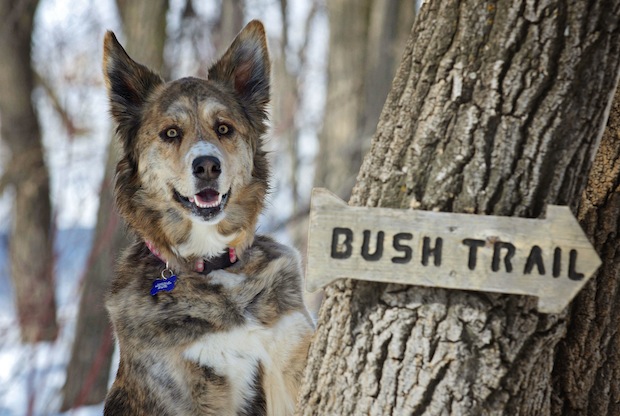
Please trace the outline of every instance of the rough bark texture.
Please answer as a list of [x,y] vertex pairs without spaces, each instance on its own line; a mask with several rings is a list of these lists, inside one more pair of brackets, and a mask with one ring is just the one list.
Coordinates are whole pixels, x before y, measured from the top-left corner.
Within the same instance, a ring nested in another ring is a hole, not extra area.
[[[620,58],[619,1],[537,1],[474,1],[426,2],[413,28],[405,55],[382,114],[370,151],[364,160],[350,204],[532,217],[542,214],[547,203],[577,205],[594,155],[599,143],[617,81]],[[557,405],[551,398],[567,399],[554,392],[552,378],[556,347],[567,331],[567,316],[537,314],[534,298],[346,281],[329,286],[320,313],[317,333],[311,349],[298,410],[301,414],[522,415],[549,415]]]
[[569,317],[568,336],[560,343],[555,361],[554,376],[555,387],[552,413],[559,416],[586,415],[620,415],[620,387],[618,383],[620,376],[620,313],[617,307],[620,302],[620,108],[620,89],[617,89],[610,116],[581,201],[578,218],[603,259],[603,265],[573,303]]
[[[71,357],[67,370],[67,376],[63,390],[63,400],[61,410],[102,402],[107,392],[111,361],[114,345],[112,338],[112,331],[104,304],[105,293],[113,276],[117,259],[121,250],[127,245],[125,230],[114,206],[113,191],[114,176],[116,164],[120,155],[116,140],[111,140],[109,147],[105,173],[101,188],[99,209],[96,229],[84,279],[84,283]],[[163,52],[165,40],[165,20],[168,7],[168,0],[119,0],[118,4],[125,32],[127,51],[138,61],[156,69],[163,67]]]
[[322,130],[319,138],[320,148],[314,185],[326,187],[343,198],[349,197],[364,154],[367,150],[397,66],[415,15],[415,3],[408,0],[336,0],[327,2],[330,27],[328,66],[328,91]]
[[32,99],[34,80],[30,57],[33,19],[38,0],[1,0],[0,5],[0,14],[3,18],[3,24],[0,30],[0,56],[4,57],[0,65],[0,99],[1,135],[12,155],[1,182],[10,183],[15,191],[13,206],[11,234],[9,247],[11,267],[10,272],[13,284],[22,341],[31,342],[55,339],[58,333],[53,275],[53,249],[49,175],[45,164],[40,130]]

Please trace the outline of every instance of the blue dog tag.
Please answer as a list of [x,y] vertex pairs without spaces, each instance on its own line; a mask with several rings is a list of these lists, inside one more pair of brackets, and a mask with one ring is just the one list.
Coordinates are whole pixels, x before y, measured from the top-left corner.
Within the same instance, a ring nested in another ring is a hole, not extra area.
[[153,296],[162,291],[168,292],[173,290],[175,286],[177,278],[177,275],[173,275],[168,278],[155,280],[152,285],[150,293]]

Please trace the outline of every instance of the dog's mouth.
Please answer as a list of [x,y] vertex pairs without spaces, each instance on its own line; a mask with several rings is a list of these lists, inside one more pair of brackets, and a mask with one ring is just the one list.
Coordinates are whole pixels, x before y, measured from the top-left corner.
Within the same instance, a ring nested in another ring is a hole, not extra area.
[[221,194],[213,188],[205,188],[195,195],[188,197],[183,196],[175,189],[173,189],[174,197],[181,206],[188,210],[193,214],[201,218],[206,221],[210,220],[214,218],[223,211],[228,201],[230,190],[225,194]]

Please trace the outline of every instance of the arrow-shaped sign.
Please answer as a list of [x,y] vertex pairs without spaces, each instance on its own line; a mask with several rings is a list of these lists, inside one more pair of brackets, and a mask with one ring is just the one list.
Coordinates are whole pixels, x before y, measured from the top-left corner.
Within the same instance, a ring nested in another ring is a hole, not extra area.
[[380,208],[351,207],[327,190],[318,188],[313,190],[310,216],[306,280],[308,291],[314,291],[340,278],[350,278],[362,280],[535,296],[539,298],[538,310],[545,313],[559,313],[564,309],[601,264],[600,259],[567,206],[547,206],[547,219],[533,219]]

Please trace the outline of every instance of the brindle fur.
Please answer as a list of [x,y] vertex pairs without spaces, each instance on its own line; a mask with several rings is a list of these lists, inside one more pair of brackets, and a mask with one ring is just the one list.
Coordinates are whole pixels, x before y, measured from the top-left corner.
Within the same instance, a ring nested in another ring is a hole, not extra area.
[[[118,210],[137,237],[121,258],[106,303],[120,347],[120,366],[105,405],[105,415],[284,415],[292,412],[313,327],[302,298],[302,278],[299,257],[294,250],[263,236],[255,236],[254,231],[268,188],[269,167],[261,144],[267,118],[266,109],[269,99],[269,61],[264,30],[261,22],[253,21],[240,33],[224,56],[209,71],[209,80],[186,78],[167,83],[147,68],[132,61],[110,31],[104,40],[104,68],[112,112],[123,148],[123,156],[117,167],[115,193]],[[221,221],[205,225],[186,211],[174,198],[173,189],[184,195],[191,195],[193,183],[186,176],[188,159],[200,143],[207,143],[223,154],[222,176],[226,168],[231,192]],[[239,260],[229,268],[205,274],[193,271],[194,261],[228,248],[235,247]],[[164,265],[145,245],[144,240],[152,241],[178,277],[174,290],[150,296],[153,280],[159,279]],[[166,141],[160,135],[171,124],[183,132],[182,140]],[[220,138],[213,126],[222,120],[231,125],[234,133],[229,137]]]

